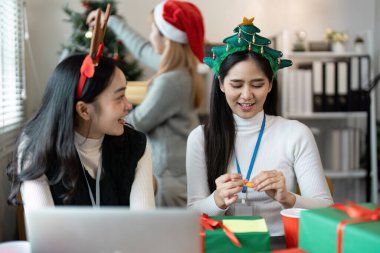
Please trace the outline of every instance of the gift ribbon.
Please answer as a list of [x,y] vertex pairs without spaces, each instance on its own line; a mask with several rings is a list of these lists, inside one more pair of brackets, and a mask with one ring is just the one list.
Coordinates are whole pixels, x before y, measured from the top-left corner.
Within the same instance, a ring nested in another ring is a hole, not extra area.
[[101,56],[103,53],[104,47],[104,43],[102,42],[99,46],[97,53],[96,53],[95,57],[93,57],[89,55],[86,56],[81,66],[80,73],[81,73],[77,88],[76,97],[78,100],[82,95],[82,94],[87,78],[92,78],[94,74],[95,70],[95,68],[97,65]]
[[[214,230],[214,228],[222,228],[227,237],[228,237],[235,246],[240,247],[241,247],[241,245],[235,234],[224,225],[223,225],[222,221],[215,220],[210,218],[209,217],[207,214],[203,214],[201,217],[201,225],[203,229],[212,230]],[[204,238],[205,238],[205,232],[203,231],[202,230],[201,235]],[[203,239],[202,243],[203,243],[202,247],[204,250],[204,239]]]
[[336,209],[342,211],[348,215],[351,219],[342,220],[338,225],[337,228],[337,251],[338,253],[342,253],[343,236],[343,232],[346,224],[353,224],[367,222],[380,220],[380,207],[375,208],[377,209],[372,210],[361,206],[357,204],[352,202],[348,202],[347,205],[339,204],[335,204],[331,205],[331,207]]

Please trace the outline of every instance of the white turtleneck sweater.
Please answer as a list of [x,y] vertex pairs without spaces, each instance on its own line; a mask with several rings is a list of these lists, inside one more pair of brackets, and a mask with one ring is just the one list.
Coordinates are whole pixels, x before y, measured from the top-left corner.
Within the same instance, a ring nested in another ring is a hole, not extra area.
[[[325,178],[318,150],[313,136],[309,128],[298,121],[285,119],[281,117],[266,115],[266,124],[264,132],[250,179],[262,171],[271,170],[281,171],[285,177],[287,190],[295,195],[296,199],[294,207],[307,209],[325,207],[333,203]],[[188,191],[188,207],[192,209],[212,215],[235,215],[234,208],[221,209],[216,205],[213,194],[209,190],[207,179],[207,171],[205,159],[203,125],[193,130],[188,139],[186,163]],[[227,169],[227,173],[237,173],[235,162],[235,155],[237,155],[243,178],[246,178],[248,169],[264,115],[262,111],[252,118],[244,119],[234,114],[236,129],[235,151]],[[262,216],[266,221],[272,236],[284,235],[280,212],[284,208],[281,204],[271,198],[264,192],[256,192],[248,188],[247,203],[251,206],[253,215]],[[297,181],[301,191],[301,196],[294,193]],[[239,198],[243,197],[241,192]]]
[[[130,209],[153,209],[155,206],[152,179],[152,164],[150,152],[150,147],[147,145],[144,153],[137,165],[135,177],[132,186],[130,196]],[[26,181],[22,183],[21,190],[22,197],[25,209],[39,208],[42,207],[54,206],[54,202],[50,190],[47,177],[44,175],[35,180]],[[82,163],[85,168],[92,177],[96,179],[96,174],[99,162],[101,162],[101,146],[104,138],[98,139],[92,139],[86,138],[75,132],[75,145]]]

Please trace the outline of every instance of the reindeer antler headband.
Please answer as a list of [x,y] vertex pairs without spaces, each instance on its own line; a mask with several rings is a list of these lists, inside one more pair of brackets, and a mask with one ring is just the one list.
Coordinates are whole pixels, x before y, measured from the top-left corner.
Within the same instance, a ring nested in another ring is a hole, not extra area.
[[100,58],[103,52],[104,46],[103,41],[107,25],[107,24],[111,9],[111,4],[108,4],[105,14],[105,19],[101,24],[101,11],[99,8],[97,11],[97,15],[96,15],[94,31],[92,37],[90,50],[89,54],[85,58],[81,66],[80,73],[81,73],[76,92],[76,99],[79,99],[82,95],[82,94],[87,78],[92,78],[95,72],[95,68],[98,64]]

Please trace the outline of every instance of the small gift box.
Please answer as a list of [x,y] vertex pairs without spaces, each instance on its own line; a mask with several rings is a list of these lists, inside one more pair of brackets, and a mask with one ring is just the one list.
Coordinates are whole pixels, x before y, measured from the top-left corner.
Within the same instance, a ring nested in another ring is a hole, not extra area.
[[241,253],[262,252],[266,252],[270,251],[270,236],[264,219],[256,216],[223,216],[209,217],[206,215],[202,215],[202,227],[204,230],[202,234],[203,238],[203,248],[205,253],[215,253],[236,252]]
[[125,94],[128,99],[128,101],[134,105],[138,105],[142,102],[146,95],[148,90],[148,82],[146,81],[128,81],[128,89],[125,90]]
[[327,208],[308,210],[301,213],[299,233],[299,248],[303,249],[310,253],[319,252],[331,253],[336,252],[340,253],[369,252],[380,252],[380,207],[376,207],[372,204],[367,204],[359,205],[351,202],[347,205],[335,204]]

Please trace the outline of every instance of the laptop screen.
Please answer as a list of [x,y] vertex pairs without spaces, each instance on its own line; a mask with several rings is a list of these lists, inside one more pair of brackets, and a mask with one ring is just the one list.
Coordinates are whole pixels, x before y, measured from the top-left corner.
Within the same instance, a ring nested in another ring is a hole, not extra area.
[[192,253],[201,252],[199,213],[184,209],[159,209],[146,211],[115,207],[94,208],[90,207],[57,207],[41,209],[26,211],[26,223],[27,235],[33,252],[43,253],[48,252],[83,252],[132,253],[155,252]]

